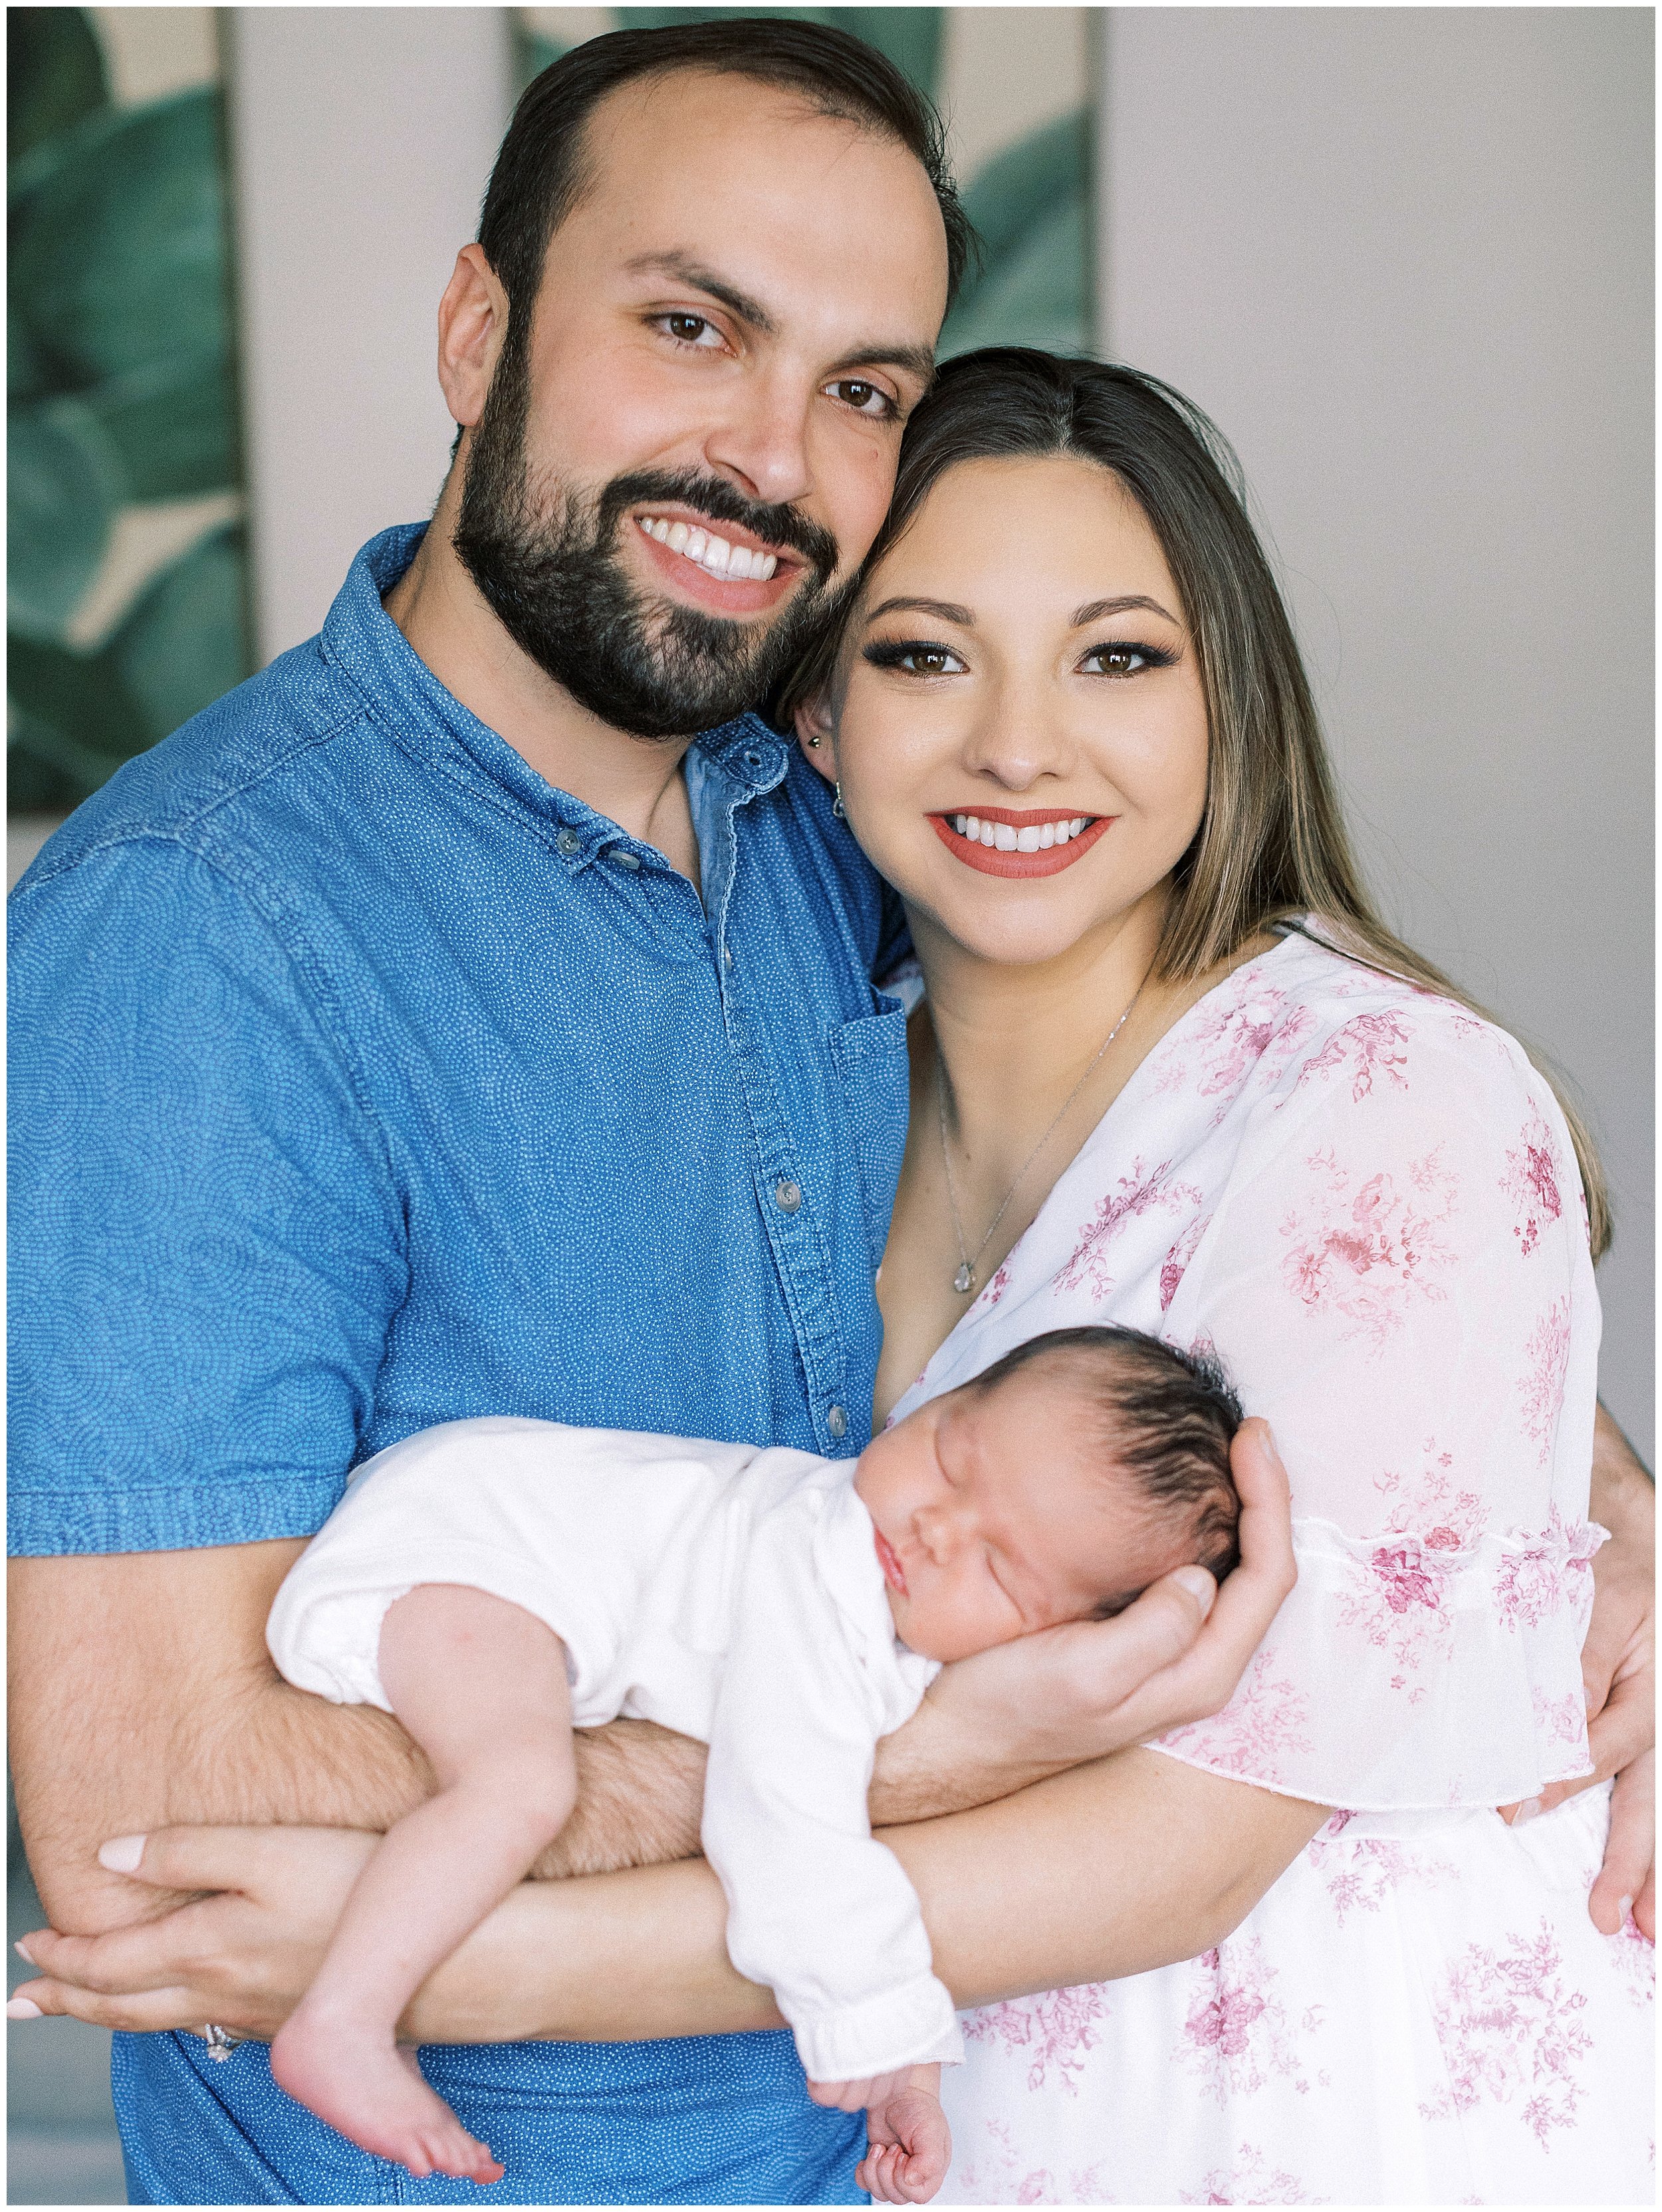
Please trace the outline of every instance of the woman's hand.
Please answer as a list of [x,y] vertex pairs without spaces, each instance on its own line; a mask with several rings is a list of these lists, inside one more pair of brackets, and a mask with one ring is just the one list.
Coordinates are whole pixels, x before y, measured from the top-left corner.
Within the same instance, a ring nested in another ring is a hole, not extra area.
[[1168,1575],[1112,1621],[1073,1623],[1015,1640],[944,1668],[912,1722],[880,1744],[871,1801],[874,1820],[884,1826],[914,1821],[992,1801],[1071,1765],[1105,1756],[1218,1711],[1227,1703],[1295,1578],[1288,1482],[1266,1421],[1244,1422],[1232,1448],[1230,1464],[1240,1497],[1240,1564],[1218,1589],[1198,1567]]
[[143,1856],[129,1877],[135,1884],[165,1892],[213,1891],[160,1917],[95,1936],[65,1936],[47,1929],[33,1932],[17,1948],[41,1975],[12,1994],[46,2014],[70,2014],[102,2027],[139,2032],[201,2028],[210,2021],[235,2033],[270,2040],[313,1978],[353,1881],[380,1838],[358,1830],[286,1827],[197,1827],[158,1831],[143,1840]]

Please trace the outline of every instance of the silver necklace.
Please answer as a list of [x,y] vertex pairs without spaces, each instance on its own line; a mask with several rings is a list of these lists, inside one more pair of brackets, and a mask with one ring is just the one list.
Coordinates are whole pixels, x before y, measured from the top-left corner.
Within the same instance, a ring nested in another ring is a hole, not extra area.
[[1023,1164],[973,1255],[967,1249],[952,1172],[947,1133],[944,1066],[937,1045],[937,1091],[940,1139],[950,1210],[961,1264],[952,1279],[954,1291],[966,1297],[976,1288],[976,1267],[1024,1178],[1128,1019],[1137,1004],[1147,975]]

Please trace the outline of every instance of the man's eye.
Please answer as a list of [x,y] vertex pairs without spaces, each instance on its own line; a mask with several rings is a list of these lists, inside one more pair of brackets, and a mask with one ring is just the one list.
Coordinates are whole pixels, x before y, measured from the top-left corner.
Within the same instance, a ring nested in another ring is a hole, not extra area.
[[660,325],[679,343],[707,348],[720,344],[720,334],[707,319],[692,313],[673,313],[659,318]]
[[853,411],[880,420],[894,419],[896,412],[895,403],[888,392],[862,380],[842,379],[827,388]]

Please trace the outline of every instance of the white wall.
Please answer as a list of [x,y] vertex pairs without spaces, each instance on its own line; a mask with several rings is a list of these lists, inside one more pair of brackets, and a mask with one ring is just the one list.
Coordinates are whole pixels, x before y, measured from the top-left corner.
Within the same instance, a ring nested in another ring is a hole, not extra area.
[[258,650],[260,661],[316,632],[359,544],[390,523],[425,518],[439,493],[453,431],[436,382],[436,308],[459,247],[474,237],[486,180],[512,106],[509,16],[503,8],[254,6],[222,10],[230,50],[231,123]]
[[1100,239],[1105,349],[1165,377],[1206,407],[1236,446],[1277,551],[1374,881],[1404,933],[1568,1070],[1592,1119],[1616,1190],[1617,1243],[1602,1270],[1606,1400],[1647,1452],[1653,1425],[1652,282],[1652,16],[1648,9],[1192,9],[1107,10]]

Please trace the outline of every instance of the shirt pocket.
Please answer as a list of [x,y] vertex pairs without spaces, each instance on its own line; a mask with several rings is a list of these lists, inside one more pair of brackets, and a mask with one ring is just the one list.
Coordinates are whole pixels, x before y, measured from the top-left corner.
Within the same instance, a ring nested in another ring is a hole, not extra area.
[[840,1109],[858,1167],[873,1268],[881,1261],[897,1188],[908,1119],[909,1083],[906,1008],[892,1002],[884,1010],[832,1027],[827,1036]]

